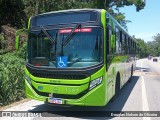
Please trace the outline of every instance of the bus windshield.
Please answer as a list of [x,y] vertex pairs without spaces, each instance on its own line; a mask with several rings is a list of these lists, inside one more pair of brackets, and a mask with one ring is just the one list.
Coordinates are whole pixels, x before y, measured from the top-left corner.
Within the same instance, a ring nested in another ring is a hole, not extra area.
[[[102,60],[102,45],[102,29],[99,27],[91,27],[87,28],[78,28],[74,30],[74,33],[71,28],[59,29],[45,30],[35,31],[31,31],[29,34],[28,57],[28,62],[33,65],[39,67],[63,68],[81,68],[88,67],[99,64]],[[72,30],[73,34],[67,41],[67,43],[65,40],[71,33]]]

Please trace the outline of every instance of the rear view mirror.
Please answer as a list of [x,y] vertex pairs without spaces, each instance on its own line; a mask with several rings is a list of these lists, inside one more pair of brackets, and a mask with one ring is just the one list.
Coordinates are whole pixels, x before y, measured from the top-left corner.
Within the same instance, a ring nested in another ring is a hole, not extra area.
[[20,43],[20,37],[21,35],[25,35],[28,36],[28,29],[20,29],[16,31],[15,45],[17,51],[19,49]]
[[115,35],[111,35],[111,39],[110,44],[111,42],[111,47],[114,51],[115,45]]

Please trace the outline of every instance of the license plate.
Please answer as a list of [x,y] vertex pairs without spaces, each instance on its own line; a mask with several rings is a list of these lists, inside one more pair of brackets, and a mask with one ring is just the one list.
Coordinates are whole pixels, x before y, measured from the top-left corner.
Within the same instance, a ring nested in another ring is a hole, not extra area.
[[58,98],[50,98],[49,101],[51,103],[58,104],[62,104],[62,99]]

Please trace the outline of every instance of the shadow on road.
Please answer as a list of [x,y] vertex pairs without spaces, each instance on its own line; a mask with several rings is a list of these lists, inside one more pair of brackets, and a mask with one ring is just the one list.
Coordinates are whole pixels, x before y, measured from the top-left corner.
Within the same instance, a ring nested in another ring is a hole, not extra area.
[[76,107],[78,106],[65,107],[53,106],[45,104],[36,106],[33,107],[36,107],[28,112],[41,112],[42,114],[42,116],[51,117],[60,117],[58,116],[65,117],[71,117],[85,119],[85,118],[90,119],[96,119],[93,117],[105,117],[110,118],[112,117],[107,117],[111,115],[111,113],[120,113],[125,104],[133,89],[139,79],[139,76],[134,76],[131,78],[131,82],[127,82],[121,90],[117,96],[114,100],[114,101],[108,103],[106,106],[102,107]]

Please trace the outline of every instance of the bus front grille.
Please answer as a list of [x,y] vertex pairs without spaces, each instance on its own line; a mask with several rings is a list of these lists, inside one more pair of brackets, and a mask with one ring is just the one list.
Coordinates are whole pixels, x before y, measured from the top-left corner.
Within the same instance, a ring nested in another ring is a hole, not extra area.
[[32,73],[33,76],[42,78],[46,78],[59,79],[68,79],[71,80],[69,79],[73,80],[71,79],[75,80],[84,79],[88,76],[84,75],[73,75],[69,74],[71,75],[67,74],[58,74],[44,73]]
[[[85,90],[80,93],[76,95],[72,95],[62,94],[55,94],[54,92],[53,97],[57,98],[70,99],[78,99],[85,95],[88,91],[88,89]],[[48,97],[49,97],[49,95],[50,93],[38,91],[32,84],[32,87],[37,94],[41,96]]]

